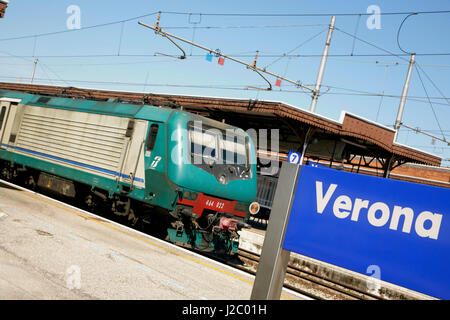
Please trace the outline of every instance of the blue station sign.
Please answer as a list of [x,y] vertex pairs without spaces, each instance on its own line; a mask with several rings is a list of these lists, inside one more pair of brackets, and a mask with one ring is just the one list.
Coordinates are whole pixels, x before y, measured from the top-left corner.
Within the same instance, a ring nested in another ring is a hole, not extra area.
[[364,274],[372,266],[377,266],[382,280],[408,288],[441,299],[450,299],[450,189],[436,187],[344,172],[319,167],[303,166],[298,181],[282,249],[294,252]]

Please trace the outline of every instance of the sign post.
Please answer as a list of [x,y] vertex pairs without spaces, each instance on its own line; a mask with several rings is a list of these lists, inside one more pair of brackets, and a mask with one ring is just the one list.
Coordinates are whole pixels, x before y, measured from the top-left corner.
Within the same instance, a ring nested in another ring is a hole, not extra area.
[[259,263],[252,292],[251,297],[252,300],[274,300],[280,298],[287,266],[290,256],[290,252],[283,249],[283,241],[288,221],[296,185],[301,166],[291,163],[283,163],[275,195],[270,218],[264,241]]
[[282,169],[277,189],[252,293],[251,299],[279,299],[290,251],[363,274],[368,270],[375,268],[381,271],[382,280],[441,299],[450,299],[450,274],[447,269],[450,264],[450,189],[394,180],[339,171],[321,167],[305,166],[300,166],[284,163]]

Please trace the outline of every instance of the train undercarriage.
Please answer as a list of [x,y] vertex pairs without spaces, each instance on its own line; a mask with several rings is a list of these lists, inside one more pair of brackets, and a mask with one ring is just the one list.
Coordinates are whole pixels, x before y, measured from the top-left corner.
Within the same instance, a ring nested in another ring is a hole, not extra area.
[[0,178],[19,185],[31,190],[37,191],[50,196],[56,199],[136,229],[161,239],[200,251],[209,252],[220,255],[232,255],[237,252],[239,244],[239,237],[238,230],[250,227],[241,219],[226,213],[210,210],[206,210],[200,217],[192,211],[192,207],[181,204],[176,205],[173,211],[149,205],[126,196],[115,194],[111,196],[104,190],[93,188],[89,185],[70,180],[28,167],[13,165],[7,161],[0,161]]

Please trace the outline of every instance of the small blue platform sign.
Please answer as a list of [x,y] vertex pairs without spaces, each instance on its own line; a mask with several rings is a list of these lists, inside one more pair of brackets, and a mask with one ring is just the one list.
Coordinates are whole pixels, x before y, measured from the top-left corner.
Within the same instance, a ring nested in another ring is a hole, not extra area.
[[299,164],[301,159],[301,152],[298,152],[291,150],[288,155],[287,160],[287,162],[297,164]]
[[450,299],[450,189],[436,187],[344,172],[317,167],[303,166],[298,181],[286,232],[283,249],[297,253],[364,274],[371,267],[376,266],[380,272],[381,279],[440,299]]

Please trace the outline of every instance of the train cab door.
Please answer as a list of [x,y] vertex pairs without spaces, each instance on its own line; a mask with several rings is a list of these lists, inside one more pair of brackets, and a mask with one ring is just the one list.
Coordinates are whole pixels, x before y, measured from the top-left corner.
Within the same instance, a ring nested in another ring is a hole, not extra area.
[[165,123],[149,121],[148,133],[145,145],[145,170],[146,198],[150,200],[162,200],[163,196],[167,196],[167,190],[163,190],[164,186],[168,186],[166,171],[167,161],[167,157],[171,155],[169,151],[167,156],[166,135],[166,128]]
[[15,117],[20,100],[14,99],[4,98],[0,98],[0,148],[6,149],[9,144],[15,142],[15,135],[11,134]]
[[165,128],[164,123],[153,122],[149,122],[149,127],[145,147],[145,170],[152,170],[158,172],[165,172],[165,150]]

